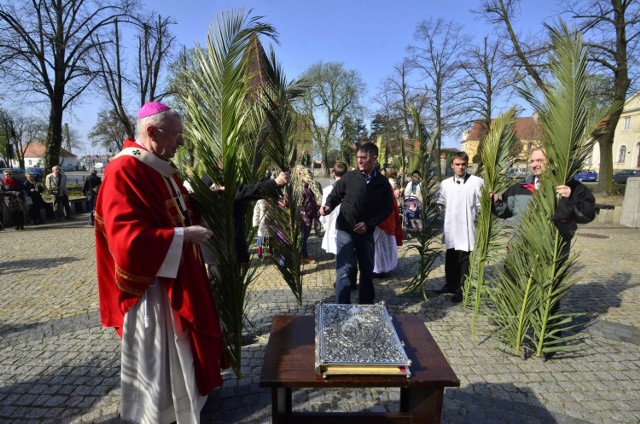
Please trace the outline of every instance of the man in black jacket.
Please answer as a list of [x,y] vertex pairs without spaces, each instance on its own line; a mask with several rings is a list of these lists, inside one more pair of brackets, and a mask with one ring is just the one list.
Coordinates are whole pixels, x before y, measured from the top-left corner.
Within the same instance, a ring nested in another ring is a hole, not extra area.
[[360,145],[357,153],[358,169],[347,173],[335,183],[334,187],[325,204],[320,210],[321,215],[326,215],[339,205],[341,205],[336,224],[337,233],[336,276],[336,303],[350,304],[351,283],[349,276],[357,261],[360,272],[359,304],[372,304],[375,297],[373,282],[374,256],[375,251],[374,234],[375,227],[391,215],[393,198],[388,179],[380,174],[375,165],[378,154],[378,148],[373,142]]
[[92,170],[89,176],[85,181],[83,187],[82,192],[87,198],[87,202],[89,207],[90,213],[90,225],[94,226],[94,217],[95,205],[98,191],[101,184],[101,178],[97,176],[97,170],[93,169]]

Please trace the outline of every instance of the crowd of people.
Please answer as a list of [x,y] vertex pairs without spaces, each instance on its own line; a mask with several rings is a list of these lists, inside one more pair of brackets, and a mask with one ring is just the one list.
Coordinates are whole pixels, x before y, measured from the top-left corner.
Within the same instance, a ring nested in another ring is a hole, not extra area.
[[[24,181],[17,177],[11,169],[4,169],[0,187],[0,218],[4,217],[4,208],[8,213],[11,222],[17,231],[24,230],[26,224],[37,226],[44,223],[47,210],[47,204],[42,195],[48,194],[52,202],[53,218],[57,221],[73,219],[69,199],[69,193],[67,185],[67,177],[61,170],[60,166],[56,165],[52,167],[52,172],[46,176],[42,182],[37,182],[33,173],[27,171],[24,175]],[[90,213],[90,224],[93,225],[93,210],[101,182],[101,178],[97,176],[97,170],[92,170],[89,176],[85,180],[82,191],[87,200],[87,206]],[[4,222],[0,219],[0,230],[5,228]]]

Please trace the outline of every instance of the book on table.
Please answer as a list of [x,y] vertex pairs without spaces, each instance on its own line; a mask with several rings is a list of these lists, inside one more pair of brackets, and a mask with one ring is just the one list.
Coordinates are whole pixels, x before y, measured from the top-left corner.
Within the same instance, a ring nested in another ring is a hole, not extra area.
[[367,305],[319,304],[316,308],[315,322],[316,340],[316,373],[325,377],[333,375],[393,375],[411,377],[410,367],[411,362],[408,358],[384,304]]

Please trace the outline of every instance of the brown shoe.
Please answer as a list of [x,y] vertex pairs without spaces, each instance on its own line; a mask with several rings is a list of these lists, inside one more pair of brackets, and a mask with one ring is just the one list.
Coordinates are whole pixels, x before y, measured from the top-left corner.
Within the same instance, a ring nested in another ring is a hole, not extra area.
[[309,257],[305,257],[304,259],[303,257],[303,262],[307,264],[316,264],[317,262],[317,261]]

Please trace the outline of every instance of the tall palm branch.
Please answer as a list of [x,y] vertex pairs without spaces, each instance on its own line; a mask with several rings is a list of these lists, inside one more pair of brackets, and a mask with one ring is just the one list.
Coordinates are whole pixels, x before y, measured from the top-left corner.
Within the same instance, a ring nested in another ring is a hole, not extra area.
[[436,226],[441,214],[440,206],[436,202],[439,182],[435,171],[439,165],[439,158],[436,148],[437,135],[440,129],[435,130],[434,135],[429,139],[421,122],[419,112],[413,108],[409,108],[416,125],[416,135],[420,144],[420,148],[418,154],[419,160],[416,167],[422,176],[422,180],[420,185],[423,204],[421,217],[422,227],[416,235],[417,244],[410,245],[408,250],[416,250],[419,256],[418,263],[418,269],[415,276],[409,282],[403,291],[407,293],[421,292],[425,301],[427,297],[424,284],[434,267],[434,263],[440,256],[440,251],[435,240],[437,230]]
[[555,186],[566,184],[581,167],[592,145],[587,141],[586,68],[585,52],[579,34],[571,34],[563,23],[558,30],[550,28],[553,49],[549,60],[552,82],[544,93],[544,103],[540,102],[531,91],[523,90],[522,94],[531,102],[540,114],[542,123],[542,142],[545,149],[548,165],[542,177],[542,185],[536,192],[528,209],[522,214],[517,234],[513,240],[497,279],[495,287],[490,291],[493,309],[493,318],[498,327],[497,333],[511,345],[515,354],[519,354],[524,343],[529,342],[537,356],[547,353],[572,348],[572,341],[576,338],[567,333],[573,326],[572,322],[576,314],[560,313],[558,307],[560,301],[575,282],[573,275],[574,257],[565,257],[566,242],[552,221],[559,199],[555,193]]
[[[588,124],[586,49],[582,44],[582,36],[578,33],[571,33],[562,22],[557,29],[550,28],[553,53],[550,58],[550,67],[553,83],[544,93],[545,104],[533,103],[542,118],[542,143],[545,148],[548,166],[543,176],[542,193],[536,199],[550,222],[559,200],[554,189],[558,185],[566,184],[582,166],[592,149],[593,141],[589,141],[590,131]],[[573,275],[573,257],[565,258],[565,241],[553,223],[549,224],[552,229],[550,243],[546,247],[552,249],[553,256],[545,269],[546,279],[542,281],[543,303],[535,311],[532,317],[533,337],[536,355],[570,348],[571,336],[566,336],[567,332],[572,326],[572,314],[559,314],[557,306],[568,290],[575,282]],[[535,99],[532,93],[525,93],[531,100]]]
[[484,275],[487,264],[496,262],[504,248],[501,238],[504,232],[492,212],[492,199],[490,193],[501,193],[506,189],[509,183],[505,176],[510,164],[510,150],[512,145],[517,142],[514,131],[515,107],[493,121],[489,132],[483,142],[481,157],[482,167],[477,171],[484,178],[484,184],[481,190],[480,209],[477,219],[474,248],[470,256],[470,268],[467,282],[464,286],[464,306],[470,302],[473,308],[472,323],[472,331],[475,333],[479,311],[485,300],[484,285]]
[[[287,80],[272,50],[268,62],[268,84],[265,90],[262,105],[265,118],[263,129],[265,135],[263,147],[265,155],[283,171],[291,171],[295,162],[295,146],[292,141],[295,130],[297,128],[296,115],[291,105],[293,99],[303,94],[305,87],[298,81],[291,82]],[[305,180],[301,172],[292,172],[290,184],[284,187],[282,195],[279,199],[271,200],[270,217],[275,234],[273,246],[274,252],[271,258],[298,301],[302,303],[302,222],[300,210],[302,203],[302,186]]]
[[257,158],[263,119],[262,109],[256,99],[256,78],[255,55],[251,54],[252,41],[258,36],[276,37],[274,28],[259,21],[260,17],[248,18],[243,13],[234,11],[221,15],[210,29],[205,47],[198,48],[194,68],[186,72],[186,84],[181,93],[190,124],[184,128],[188,137],[194,142],[196,155],[203,168],[215,184],[226,189],[214,197],[208,187],[199,177],[191,180],[195,196],[202,210],[207,225],[214,231],[214,236],[206,243],[216,260],[216,271],[212,275],[216,303],[224,329],[226,354],[236,374],[240,376],[242,335],[245,319],[246,293],[254,275],[254,270],[247,264],[240,263],[235,252],[234,239],[235,229],[233,217],[236,191],[240,185],[257,182],[262,174],[258,174],[261,168],[254,166]]

